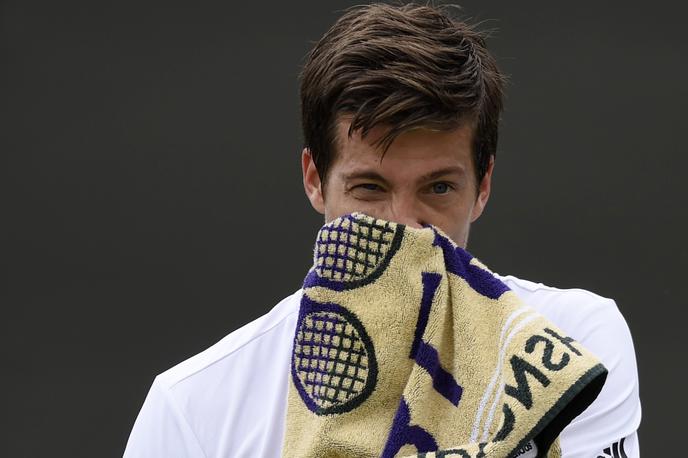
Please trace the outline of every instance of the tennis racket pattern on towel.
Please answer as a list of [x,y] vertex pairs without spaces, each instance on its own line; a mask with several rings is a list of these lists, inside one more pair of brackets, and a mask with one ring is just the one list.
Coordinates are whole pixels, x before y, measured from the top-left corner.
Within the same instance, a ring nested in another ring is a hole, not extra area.
[[345,309],[328,303],[330,310],[314,310],[302,316],[295,337],[293,357],[293,370],[299,391],[303,399],[312,411],[318,414],[339,413],[350,410],[361,403],[372,389],[376,381],[377,371],[372,345],[366,332],[356,317]]
[[336,219],[321,229],[318,235],[315,250],[315,270],[320,277],[331,280],[347,282],[358,281],[365,279],[382,270],[386,265],[400,243],[403,230],[403,225],[376,219],[372,217],[358,213],[354,213]]

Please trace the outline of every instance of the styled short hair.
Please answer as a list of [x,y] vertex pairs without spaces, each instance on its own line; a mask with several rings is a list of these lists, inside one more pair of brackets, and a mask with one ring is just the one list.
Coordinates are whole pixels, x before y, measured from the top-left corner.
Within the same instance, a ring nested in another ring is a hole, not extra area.
[[503,90],[505,79],[485,45],[486,35],[473,26],[452,17],[447,7],[410,4],[400,6],[377,3],[349,8],[316,44],[308,55],[300,76],[300,89],[303,133],[305,145],[310,151],[323,186],[336,153],[336,123],[343,115],[352,117],[348,136],[357,131],[364,137],[378,124],[390,127],[374,145],[385,152],[397,136],[412,129],[425,128],[447,131],[468,123],[474,126],[473,145],[473,158],[478,185],[486,173],[491,157],[496,155],[499,117],[503,107]]

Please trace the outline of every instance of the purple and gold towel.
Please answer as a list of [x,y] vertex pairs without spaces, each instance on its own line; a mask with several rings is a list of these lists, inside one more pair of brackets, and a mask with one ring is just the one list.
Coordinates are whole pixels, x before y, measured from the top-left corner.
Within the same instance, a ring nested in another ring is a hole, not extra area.
[[283,450],[284,457],[468,457],[559,456],[557,437],[563,428],[593,401],[603,385],[607,370],[583,347],[523,302],[483,265],[434,227],[417,229],[355,213],[332,220],[319,231],[315,247],[314,265],[306,277],[293,346],[286,429]]

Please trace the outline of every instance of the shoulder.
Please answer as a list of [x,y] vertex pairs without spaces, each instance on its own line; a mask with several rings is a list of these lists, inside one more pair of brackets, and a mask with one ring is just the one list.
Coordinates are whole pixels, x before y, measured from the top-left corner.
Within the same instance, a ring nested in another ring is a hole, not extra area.
[[213,371],[213,367],[218,365],[231,364],[235,358],[241,358],[243,354],[250,353],[265,344],[269,345],[276,340],[279,342],[285,331],[289,334],[293,333],[293,328],[298,310],[301,293],[300,289],[278,303],[266,314],[246,324],[232,332],[210,347],[160,374],[156,379],[159,384],[168,388],[173,388],[179,384],[192,383],[198,379],[203,379],[206,372]]
[[568,331],[571,337],[582,342],[590,340],[592,334],[597,333],[623,334],[625,338],[630,339],[630,333],[626,322],[617,304],[613,299],[602,296],[588,290],[580,288],[574,288],[562,289],[518,278],[512,275],[504,276],[496,275],[527,304],[537,310],[564,330]]
[[628,325],[615,301],[581,288],[561,289],[511,276],[499,276],[524,302],[541,313],[573,338],[581,343],[597,356],[610,372],[626,372],[623,377],[637,379],[634,345]]
[[[619,311],[613,299],[604,297],[588,290],[580,288],[559,288],[519,278],[512,275],[503,276],[495,274],[520,297],[524,300],[528,300],[530,305],[547,313],[559,312],[564,313],[577,311],[584,312],[591,312],[597,310],[613,309]],[[574,305],[577,310],[570,310]]]
[[[276,418],[282,418],[287,400],[290,354],[301,294],[300,290],[281,301],[268,313],[236,330],[206,350],[180,363],[156,377],[132,430],[125,454],[126,458],[144,456],[178,456],[179,450],[193,450],[197,453],[188,452],[183,456],[269,456],[280,450],[283,426]],[[246,437],[251,437],[253,441],[248,445]]]
[[537,310],[594,354],[607,368],[608,376],[604,386],[596,400],[562,432],[562,448],[566,456],[576,457],[602,453],[603,449],[626,439],[626,450],[629,456],[635,457],[638,453],[637,431],[641,418],[638,375],[633,341],[628,325],[615,301],[581,288],[561,289],[511,276],[498,276],[524,302]]

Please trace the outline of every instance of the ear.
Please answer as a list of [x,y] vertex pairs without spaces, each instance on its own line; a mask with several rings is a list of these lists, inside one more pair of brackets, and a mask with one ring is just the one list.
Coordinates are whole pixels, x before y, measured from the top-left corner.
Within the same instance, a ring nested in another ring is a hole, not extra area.
[[486,172],[479,186],[476,201],[471,213],[471,224],[481,216],[489,198],[491,190],[491,180],[495,162],[495,156],[492,155]]
[[304,148],[302,152],[302,156],[301,160],[302,164],[302,170],[304,189],[306,194],[313,208],[318,212],[324,215],[325,211],[321,180],[312,158],[309,148]]

